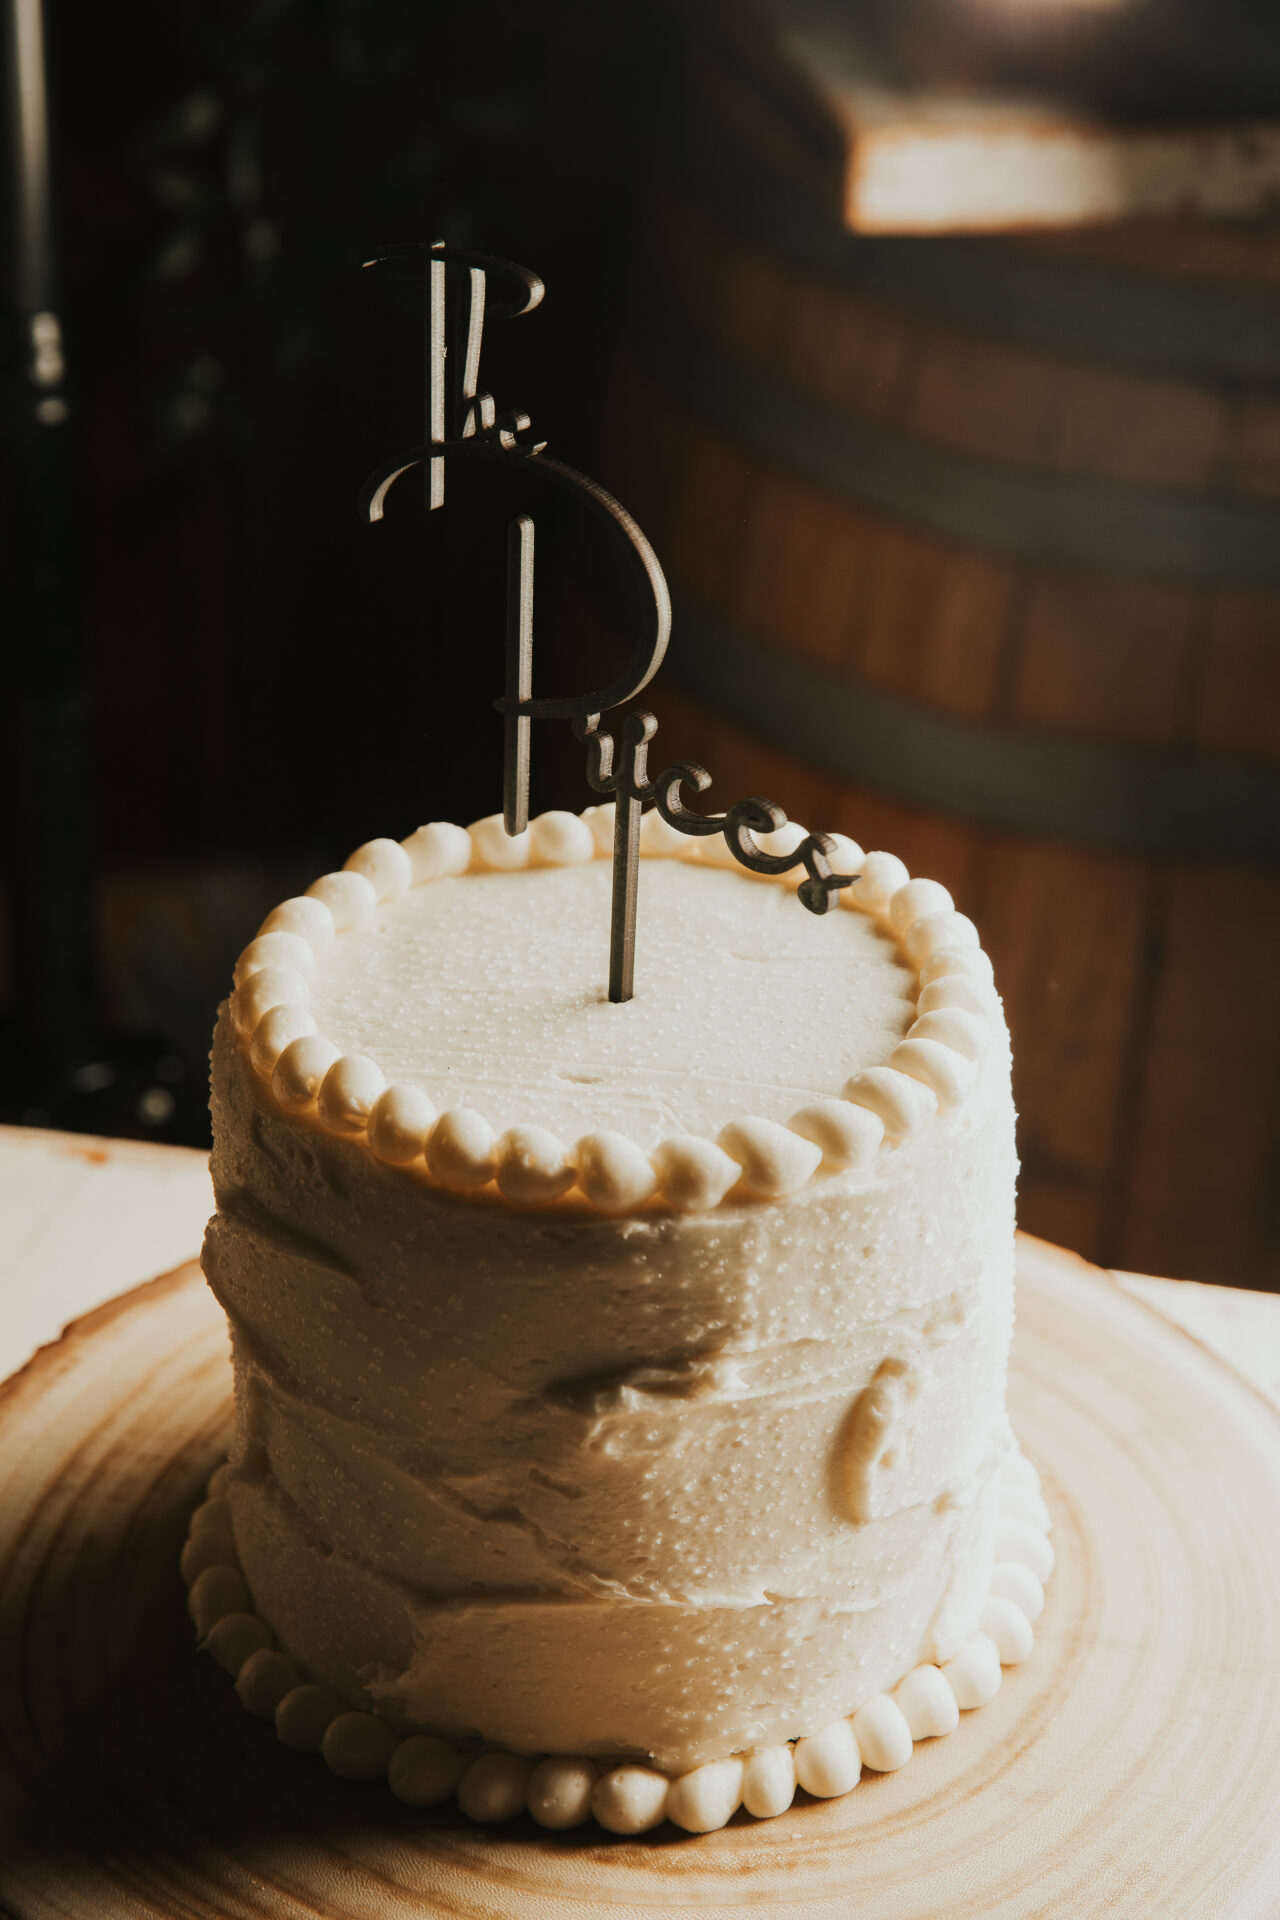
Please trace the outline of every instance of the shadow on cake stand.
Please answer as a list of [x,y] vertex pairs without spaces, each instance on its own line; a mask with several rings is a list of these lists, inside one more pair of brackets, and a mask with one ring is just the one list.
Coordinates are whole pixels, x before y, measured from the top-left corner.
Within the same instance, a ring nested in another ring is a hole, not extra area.
[[804,1914],[806,1920],[963,1920],[966,1915],[1263,1919],[1279,1910],[1280,1709],[1250,1651],[1267,1644],[1280,1582],[1280,1418],[1226,1366],[1083,1262],[1023,1238],[1010,1407],[1025,1450],[1041,1469],[1059,1559],[1031,1657],[949,1738],[919,1746],[909,1766],[826,1803],[800,1796],[789,1814],[696,1837],[666,1826],[637,1839],[612,1839],[592,1824],[564,1835],[522,1821],[480,1830],[453,1811],[401,1807],[384,1788],[340,1782],[243,1711],[225,1674],[195,1649],[177,1562],[189,1512],[230,1438],[226,1325],[193,1263],[82,1319],[3,1389],[0,1414],[0,1907],[17,1920],[62,1916],[397,1916],[540,1920],[600,1916]]

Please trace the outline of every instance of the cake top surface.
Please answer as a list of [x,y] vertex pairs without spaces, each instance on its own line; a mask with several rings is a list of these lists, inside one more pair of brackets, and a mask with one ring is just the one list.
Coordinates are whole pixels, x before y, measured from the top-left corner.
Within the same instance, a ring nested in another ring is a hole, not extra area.
[[606,992],[611,871],[607,862],[442,878],[381,909],[374,924],[333,943],[319,959],[312,984],[311,1012],[338,1049],[374,1059],[388,1079],[420,1087],[438,1108],[475,1107],[500,1131],[534,1116],[568,1141],[597,1128],[615,1129],[648,1150],[669,1133],[715,1134],[743,1113],[781,1122],[807,1101],[837,1095],[851,1070],[882,1066],[915,1017],[916,978],[883,926],[861,913],[808,914],[793,890],[744,875],[664,859],[644,861],[640,875],[635,999],[611,1005]]
[[[522,836],[506,836],[499,815],[472,824],[428,823],[400,842],[376,839],[272,912],[238,960],[223,1034],[242,1051],[260,1099],[439,1186],[527,1206],[559,1200],[616,1214],[654,1206],[706,1211],[726,1199],[779,1199],[832,1174],[874,1179],[879,1158],[967,1105],[1004,1023],[977,931],[936,881],[911,879],[897,857],[830,836],[834,872],[853,876],[833,912],[808,913],[791,882],[748,877],[721,841],[692,842],[651,813],[642,827],[635,998],[620,1006],[607,1000],[612,807],[540,815]],[[789,855],[805,830],[788,824],[761,842],[770,859]]]

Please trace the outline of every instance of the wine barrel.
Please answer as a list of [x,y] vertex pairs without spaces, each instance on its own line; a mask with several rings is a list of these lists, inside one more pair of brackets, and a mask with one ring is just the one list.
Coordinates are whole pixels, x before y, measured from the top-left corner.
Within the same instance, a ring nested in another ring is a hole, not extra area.
[[1022,1132],[1021,1222],[1106,1264],[1280,1288],[1276,1205],[1280,1036],[1266,996],[1280,920],[1280,229],[1182,224],[1046,236],[871,238],[849,234],[812,184],[752,143],[708,121],[655,161],[644,228],[605,379],[596,467],[643,524],[668,570],[676,609],[671,652],[651,702],[661,721],[655,765],[680,752],[707,763],[724,798],[762,791],[808,825],[843,831],[946,883],[989,942],[1013,1031]]

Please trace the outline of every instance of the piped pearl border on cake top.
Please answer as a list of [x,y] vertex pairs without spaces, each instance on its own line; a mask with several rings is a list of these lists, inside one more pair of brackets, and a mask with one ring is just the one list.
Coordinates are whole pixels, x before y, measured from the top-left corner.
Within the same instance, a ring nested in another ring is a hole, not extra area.
[[[781,1122],[749,1116],[729,1122],[715,1140],[687,1134],[670,1136],[649,1152],[621,1133],[599,1129],[568,1146],[535,1119],[497,1134],[482,1113],[461,1106],[440,1113],[422,1088],[388,1082],[374,1059],[343,1053],[319,1032],[309,1004],[316,957],[335,939],[372,925],[380,907],[400,901],[411,888],[465,873],[580,864],[612,855],[613,804],[575,813],[543,813],[519,836],[507,837],[498,814],[465,828],[449,823],[426,824],[401,843],[381,838],[356,849],[344,867],[274,909],[236,963],[230,1013],[258,1083],[282,1110],[310,1118],[329,1133],[363,1143],[374,1156],[457,1192],[492,1188],[517,1206],[546,1204],[569,1193],[602,1213],[627,1213],[655,1202],[690,1213],[713,1209],[728,1197],[783,1198],[826,1174],[872,1169],[876,1156],[914,1137],[938,1115],[962,1107],[978,1079],[984,1055],[1003,1025],[991,967],[973,926],[938,882],[910,878],[901,860],[835,835],[834,868],[858,876],[839,896],[845,908],[869,914],[894,938],[919,981],[915,1020],[884,1066],[853,1073],[839,1096],[815,1101]],[[650,812],[642,820],[641,853],[727,867],[745,874],[721,839],[690,839]],[[760,840],[769,852],[792,852],[806,829],[792,823]]]
[[200,1644],[232,1677],[243,1706],[273,1723],[281,1742],[299,1751],[320,1753],[335,1776],[360,1781],[385,1780],[399,1800],[430,1807],[455,1797],[461,1812],[480,1823],[500,1823],[527,1811],[544,1828],[569,1829],[594,1821],[615,1834],[640,1834],[668,1820],[691,1833],[718,1830],[742,1807],[759,1819],[787,1811],[798,1787],[815,1797],[834,1798],[852,1790],[864,1774],[896,1771],[909,1760],[917,1743],[955,1731],[962,1713],[986,1705],[1001,1687],[1003,1669],[1027,1658],[1054,1563],[1050,1518],[1034,1465],[1016,1452],[1002,1470],[996,1562],[978,1633],[948,1662],[916,1666],[892,1690],[865,1701],[856,1711],[792,1741],[716,1759],[675,1778],[641,1762],[604,1766],[584,1757],[519,1755],[491,1744],[460,1745],[427,1733],[401,1734],[379,1715],[352,1706],[332,1689],[309,1682],[254,1611],[251,1592],[240,1567],[225,1488],[232,1469],[224,1464],[210,1477],[207,1500],[194,1510],[180,1563]]

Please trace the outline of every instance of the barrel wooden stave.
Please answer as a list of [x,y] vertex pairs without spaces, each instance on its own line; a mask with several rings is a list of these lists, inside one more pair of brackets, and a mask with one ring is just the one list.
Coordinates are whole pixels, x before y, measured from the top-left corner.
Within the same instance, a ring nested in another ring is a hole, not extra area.
[[1205,281],[1220,285],[1280,287],[1280,225],[1275,218],[1210,222],[1191,217],[1183,219],[1132,218],[1099,225],[1031,230],[1019,236],[1019,244],[1027,253],[1050,260],[1078,261],[1085,265],[1107,264],[1126,270],[1179,281]]
[[1212,641],[1205,664],[1194,744],[1208,751],[1234,752],[1268,758],[1280,756],[1280,612],[1274,595],[1225,588],[1216,595],[1212,612]]
[[1182,746],[1193,738],[1195,700],[1208,597],[1167,582],[1038,571],[1028,582],[1005,716],[1017,726],[1155,746]]
[[648,228],[650,253],[668,260],[663,287],[676,306],[727,353],[843,408],[954,451],[1027,465],[1038,470],[1187,490],[1219,490],[1242,497],[1274,498],[1280,490],[1280,394],[1254,387],[1152,372],[1133,365],[1103,365],[942,321],[911,306],[879,300],[776,258],[706,218],[673,181],[656,185]]
[[1148,967],[1157,882],[1143,862],[1125,856],[977,831],[979,873],[971,907],[994,963],[1014,1042],[1015,1088],[1021,1119],[1019,1201],[1022,1219],[1058,1223],[1074,1244],[1115,1250],[1122,1244],[1124,1143],[1131,1125],[1141,1063],[1142,1000],[1149,987]]
[[[960,715],[1141,745],[1280,751],[1280,701],[1266,698],[1277,654],[1266,638],[1280,623],[1280,597],[1018,564],[860,506],[781,469],[766,466],[725,437],[672,406],[657,382],[622,349],[613,370],[612,479],[647,527],[677,586],[793,654]],[[628,420],[644,420],[645,451],[636,459]],[[1232,738],[1231,719],[1237,712],[1247,739]]]
[[1280,403],[1265,397],[1246,395],[1240,400],[1237,423],[1236,466],[1240,488],[1244,492],[1260,498],[1280,499]]
[[1168,1251],[1174,1272],[1280,1291],[1280,1186],[1276,1166],[1280,1113],[1280,1025],[1274,1015],[1272,984],[1280,945],[1280,875],[1223,866],[1177,867],[1168,877],[1158,934],[1159,956],[1148,1009],[1150,1029],[1132,1135],[1125,1215],[1115,1263],[1135,1270],[1148,1251]]

